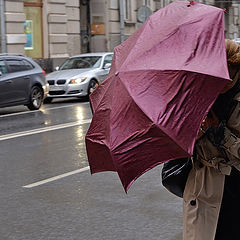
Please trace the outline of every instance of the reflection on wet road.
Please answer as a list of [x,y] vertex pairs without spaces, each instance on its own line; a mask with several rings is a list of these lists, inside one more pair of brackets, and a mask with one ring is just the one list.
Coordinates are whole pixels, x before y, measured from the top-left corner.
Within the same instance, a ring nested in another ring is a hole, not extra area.
[[68,105],[67,106],[62,103],[58,102],[54,104],[45,104],[40,110],[34,111],[25,111],[17,112],[25,107],[17,107],[11,108],[12,112],[8,110],[7,114],[5,109],[1,110],[0,108],[0,125],[1,123],[0,135],[11,134],[9,133],[31,130],[35,128],[50,126],[60,124],[74,122],[82,120],[91,118],[91,111],[89,107],[89,102],[75,102]]

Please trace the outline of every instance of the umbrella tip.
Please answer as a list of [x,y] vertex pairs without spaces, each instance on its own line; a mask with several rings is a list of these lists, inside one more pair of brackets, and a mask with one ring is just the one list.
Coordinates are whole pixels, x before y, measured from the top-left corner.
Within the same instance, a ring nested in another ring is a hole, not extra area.
[[189,4],[188,7],[192,6],[192,4],[193,6],[195,2],[191,0],[190,2],[189,0]]

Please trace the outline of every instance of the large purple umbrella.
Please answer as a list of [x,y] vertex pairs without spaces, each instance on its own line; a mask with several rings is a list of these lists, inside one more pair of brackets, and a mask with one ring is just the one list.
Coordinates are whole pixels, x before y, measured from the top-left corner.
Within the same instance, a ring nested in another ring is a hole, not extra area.
[[218,8],[198,3],[192,5],[187,2],[180,1],[173,3],[151,15],[142,27],[137,30],[128,40],[114,49],[114,58],[111,70],[107,79],[93,93],[90,98],[93,111],[93,118],[86,136],[86,147],[91,173],[106,171],[114,171],[118,173],[125,190],[127,191],[134,180],[142,174],[157,165],[166,161],[191,156],[200,125],[217,96],[229,80],[226,57],[224,34],[224,11]]

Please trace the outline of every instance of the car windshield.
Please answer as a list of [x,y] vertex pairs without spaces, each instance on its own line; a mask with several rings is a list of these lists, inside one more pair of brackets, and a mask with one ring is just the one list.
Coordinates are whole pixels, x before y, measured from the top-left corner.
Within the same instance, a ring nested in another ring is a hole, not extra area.
[[100,67],[101,63],[102,56],[84,56],[86,57],[81,57],[71,58],[65,61],[60,68],[60,70],[74,69],[91,68],[96,68]]

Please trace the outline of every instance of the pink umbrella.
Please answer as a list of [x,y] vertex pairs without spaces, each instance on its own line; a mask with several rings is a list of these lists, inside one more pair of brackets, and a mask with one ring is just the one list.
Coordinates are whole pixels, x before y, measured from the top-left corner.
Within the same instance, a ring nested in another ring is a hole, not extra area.
[[186,2],[180,1],[173,3],[151,15],[142,27],[137,30],[127,41],[115,48],[113,64],[108,77],[93,93],[90,98],[93,111],[93,118],[86,136],[86,147],[91,173],[106,171],[114,171],[118,173],[126,192],[131,185],[140,175],[157,165],[166,161],[191,156],[200,125],[217,96],[229,80],[226,57],[224,34],[224,11],[218,8],[198,3],[190,4]]

